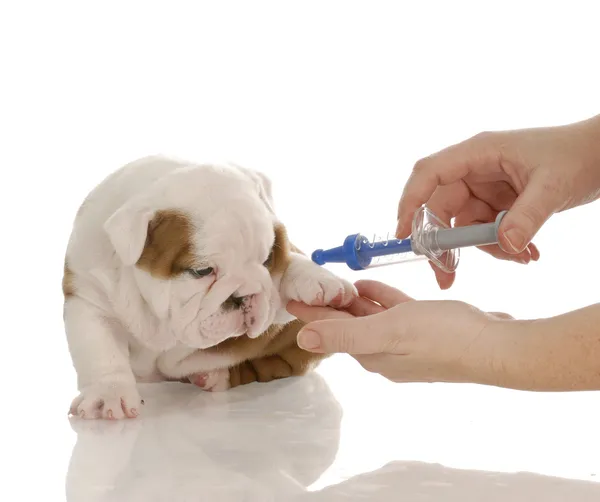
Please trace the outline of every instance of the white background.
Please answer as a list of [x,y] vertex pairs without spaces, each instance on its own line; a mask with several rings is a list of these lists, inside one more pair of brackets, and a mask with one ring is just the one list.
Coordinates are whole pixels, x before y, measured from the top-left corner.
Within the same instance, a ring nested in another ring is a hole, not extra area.
[[[65,415],[75,391],[75,379],[63,334],[61,280],[64,251],[75,212],[88,191],[113,170],[138,157],[160,152],[197,161],[229,160],[265,171],[273,179],[277,209],[295,243],[306,251],[339,244],[347,233],[394,230],[397,200],[413,165],[419,158],[483,130],[552,125],[579,120],[600,113],[600,39],[595,2],[357,2],[349,1],[257,2],[20,2],[3,2],[0,7],[0,183],[2,279],[4,283],[1,379],[2,454],[7,475],[0,488],[6,500],[64,500],[65,477],[76,436]],[[324,364],[321,373],[344,410],[340,447],[335,462],[311,491],[397,460],[432,462],[458,468],[532,472],[593,481],[600,470],[598,423],[600,412],[597,394],[540,395],[466,386],[432,385],[393,386],[365,372],[342,355]],[[517,317],[550,316],[597,302],[597,228],[600,206],[596,204],[553,217],[536,239],[542,260],[527,266],[498,262],[475,250],[463,252],[457,280],[451,291],[440,292],[426,263],[406,264],[365,273],[334,268],[350,280],[374,276],[423,299],[446,298],[465,300],[483,309],[508,312]]]

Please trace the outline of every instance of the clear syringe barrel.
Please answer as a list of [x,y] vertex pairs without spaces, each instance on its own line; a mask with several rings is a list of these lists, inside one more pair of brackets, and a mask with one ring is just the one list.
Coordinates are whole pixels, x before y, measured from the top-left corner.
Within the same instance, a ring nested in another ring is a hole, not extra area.
[[404,239],[396,239],[393,233],[369,233],[367,234],[359,234],[355,242],[355,247],[359,263],[361,263],[363,269],[419,260],[428,259],[425,255],[416,254],[412,248],[412,243],[410,238]]
[[[364,238],[357,240],[357,253],[369,256],[372,260],[362,260],[363,269],[423,259],[427,259],[446,272],[451,272],[455,270],[458,264],[461,244],[470,245],[469,238],[471,234],[463,236],[452,234],[455,230],[450,228],[426,208],[422,207],[415,214],[412,225],[412,229],[410,238],[399,240],[394,237],[390,238],[388,233],[384,239],[375,235],[371,242]],[[474,241],[481,240],[481,236],[476,236]]]

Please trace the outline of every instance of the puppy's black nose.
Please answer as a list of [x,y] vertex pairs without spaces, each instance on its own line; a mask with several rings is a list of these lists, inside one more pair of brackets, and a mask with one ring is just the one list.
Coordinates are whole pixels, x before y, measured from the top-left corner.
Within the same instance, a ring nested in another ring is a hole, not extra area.
[[245,300],[245,297],[237,297],[232,295],[231,298],[232,303],[238,307],[241,307],[243,304]]
[[246,297],[240,297],[232,295],[225,301],[224,305],[227,307],[234,309],[238,309],[242,307],[245,301]]

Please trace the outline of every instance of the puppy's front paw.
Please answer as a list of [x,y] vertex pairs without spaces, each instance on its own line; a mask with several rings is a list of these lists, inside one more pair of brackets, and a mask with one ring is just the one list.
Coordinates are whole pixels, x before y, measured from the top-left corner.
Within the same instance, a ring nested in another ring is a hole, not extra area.
[[329,271],[311,262],[304,261],[299,263],[291,264],[285,274],[282,285],[283,293],[289,300],[293,300],[310,305],[330,305],[334,307],[347,307],[357,295],[356,289],[352,284]]
[[100,383],[84,388],[81,392],[79,396],[73,400],[70,410],[70,414],[86,419],[105,419],[112,420],[137,417],[142,401],[135,385],[116,383]]
[[230,387],[230,374],[229,369],[220,369],[193,375],[189,378],[190,382],[206,391],[213,392],[218,392],[228,390]]

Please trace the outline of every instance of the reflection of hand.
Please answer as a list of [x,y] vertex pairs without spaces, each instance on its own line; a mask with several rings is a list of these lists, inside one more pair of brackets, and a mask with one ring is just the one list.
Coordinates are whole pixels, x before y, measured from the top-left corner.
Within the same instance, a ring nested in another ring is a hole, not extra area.
[[[319,491],[304,493],[292,502],[313,502],[342,500],[350,502],[368,500],[372,502],[386,502],[392,500],[459,500],[463,502],[480,502],[484,493],[486,502],[525,502],[531,500],[531,494],[535,493],[537,499],[547,502],[561,502],[565,500],[600,500],[600,484],[571,479],[565,479],[524,472],[517,473],[476,471],[451,468],[437,464],[398,461],[390,463],[375,471],[355,476],[338,484],[327,487]],[[402,498],[398,498],[398,493],[402,493]]]
[[[410,232],[410,222],[417,207],[425,204],[447,224],[455,217],[455,226],[494,221],[499,211],[508,210],[500,226],[499,246],[484,246],[484,250],[497,258],[526,263],[539,258],[539,252],[530,241],[549,217],[554,213],[595,200],[600,194],[600,115],[589,120],[565,126],[485,133],[443,150],[417,162],[399,202],[397,237],[406,237]],[[445,289],[451,286],[455,276],[434,268],[440,286]]]
[[288,310],[307,324],[300,333],[298,343],[306,350],[325,353],[344,352],[353,355],[366,370],[378,373],[395,382],[441,381],[452,382],[473,381],[472,371],[490,363],[482,349],[486,338],[481,336],[492,320],[511,318],[505,314],[487,314],[465,303],[453,301],[415,301],[397,289],[375,281],[359,281],[356,286],[360,295],[346,311],[323,307],[315,307],[297,303],[290,303]]

